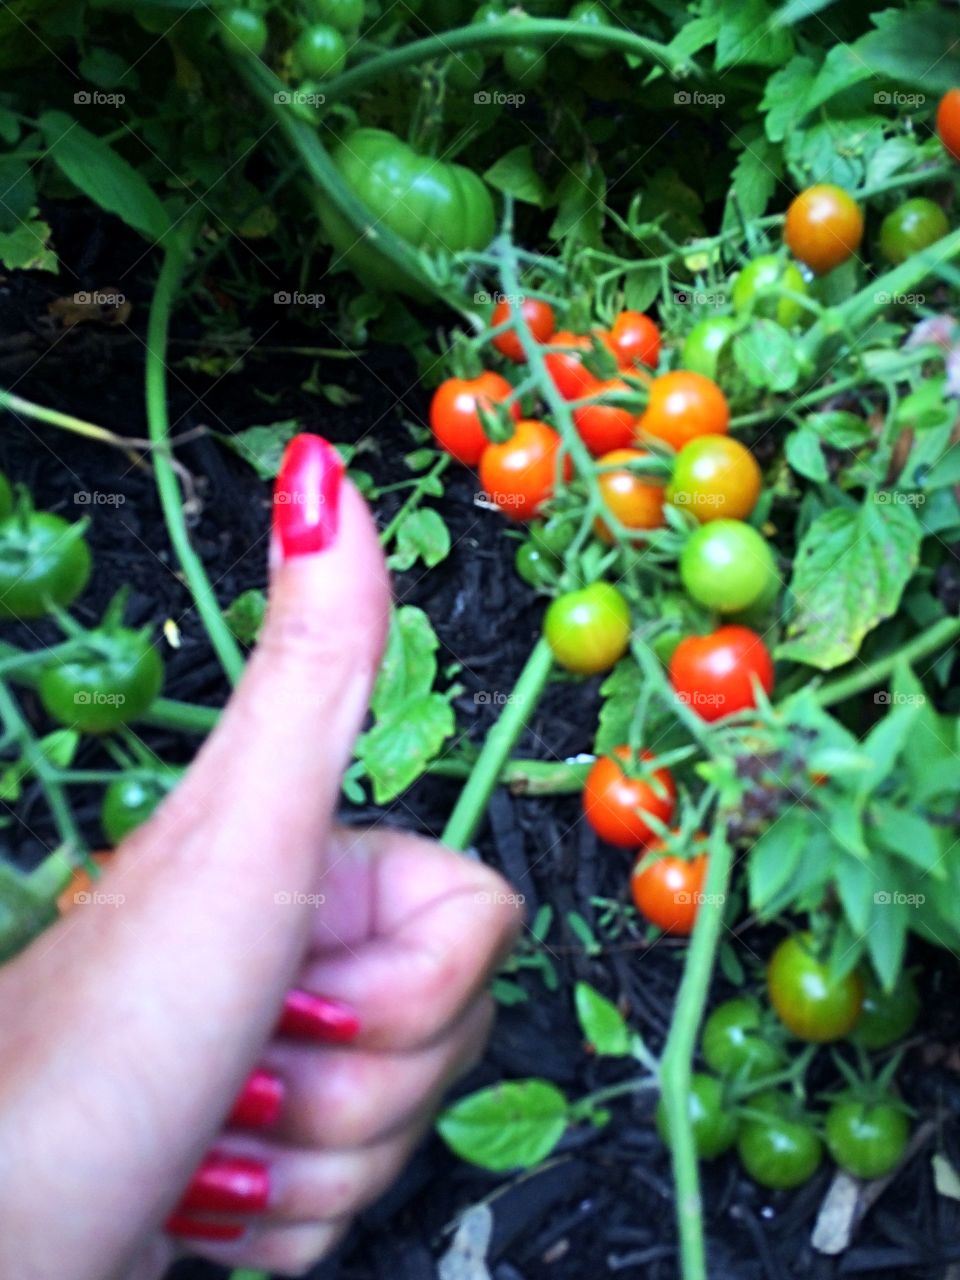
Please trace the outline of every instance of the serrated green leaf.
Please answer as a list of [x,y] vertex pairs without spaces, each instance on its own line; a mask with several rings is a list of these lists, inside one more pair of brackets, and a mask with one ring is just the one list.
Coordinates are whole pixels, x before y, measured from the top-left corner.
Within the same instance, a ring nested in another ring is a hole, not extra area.
[[430,569],[446,558],[450,550],[450,536],[447,527],[439,513],[430,508],[420,508],[410,512],[402,521],[396,532],[396,551],[387,559],[388,567],[396,571],[407,571],[420,559]]
[[600,691],[603,702],[600,711],[594,749],[597,754],[609,753],[616,747],[629,741],[630,730],[644,678],[641,670],[632,656],[619,661],[601,685]]
[[722,23],[716,44],[716,68],[723,69],[738,65],[778,66],[787,61],[793,51],[793,39],[789,31],[771,24],[773,11],[765,0],[721,0]]
[[530,1079],[504,1083],[468,1096],[455,1104],[442,1114],[437,1124],[438,1132],[450,1148],[463,1159],[496,1172],[533,1167],[550,1154],[565,1131],[570,1116],[566,1098],[546,1080]]
[[544,209],[549,201],[549,193],[545,182],[535,166],[531,147],[526,143],[514,148],[499,159],[483,173],[483,178],[489,185],[519,201]]
[[298,420],[290,419],[267,425],[251,427],[231,435],[218,432],[218,438],[243,458],[256,472],[261,479],[272,480],[277,475],[286,445],[301,428]]
[[592,247],[600,247],[602,229],[605,219],[606,178],[599,164],[579,160],[561,180],[555,196],[557,213],[547,233],[550,238],[557,240],[568,238]]
[[787,391],[797,383],[800,371],[795,341],[788,332],[773,320],[757,319],[733,340],[733,352],[736,365],[754,387],[780,391]]
[[586,1039],[596,1054],[604,1056],[619,1057],[629,1056],[632,1037],[628,1026],[616,1006],[587,983],[578,982],[575,989],[575,1005],[580,1026]]
[[816,75],[816,67],[812,58],[797,54],[786,66],[770,75],[759,108],[766,113],[764,123],[766,135],[771,142],[781,142],[806,113],[805,102]]
[[889,9],[873,16],[879,29],[863,36],[853,44],[852,50],[876,76],[884,75],[915,90],[923,90],[931,96],[937,96],[960,83],[960,51],[957,44],[957,27],[955,15],[946,10],[933,7],[912,7],[902,11]]
[[35,270],[56,273],[59,266],[56,253],[49,244],[52,229],[45,221],[33,216],[28,219],[20,221],[14,230],[0,233],[0,266],[10,270]]
[[804,425],[818,435],[830,446],[839,449],[856,449],[863,445],[870,437],[871,433],[869,423],[863,418],[851,412],[838,410],[809,414],[804,421]]

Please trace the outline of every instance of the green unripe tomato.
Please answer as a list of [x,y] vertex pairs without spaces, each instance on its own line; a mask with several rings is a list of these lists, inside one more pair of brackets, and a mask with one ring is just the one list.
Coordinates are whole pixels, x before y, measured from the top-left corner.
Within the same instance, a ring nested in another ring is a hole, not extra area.
[[227,49],[234,53],[260,56],[266,47],[268,32],[267,24],[263,16],[249,9],[238,6],[226,9],[220,12],[218,30],[221,41]]
[[772,319],[785,328],[790,328],[809,318],[809,314],[801,303],[789,297],[780,296],[779,290],[786,289],[792,293],[806,296],[808,292],[806,283],[797,265],[774,255],[762,255],[747,264],[736,278],[732,292],[733,309],[739,314],[751,315]]
[[761,1008],[756,1000],[744,997],[731,999],[717,1006],[706,1020],[702,1036],[701,1047],[704,1060],[711,1069],[721,1076],[736,1076],[746,1080],[772,1074],[785,1066],[785,1055],[780,1045],[768,1038],[763,1032]]
[[135,719],[146,711],[161,691],[164,673],[162,659],[144,632],[120,627],[89,633],[87,650],[65,660],[57,660],[42,672],[38,684],[41,701],[49,714],[66,727],[89,733],[109,732]]
[[[478,8],[470,20],[470,25],[496,25],[502,23],[507,17],[506,6],[496,3],[487,3]],[[490,53],[503,52],[507,46],[496,44],[484,46],[484,51]]]
[[716,381],[717,367],[720,354],[737,330],[737,322],[730,316],[716,316],[706,318],[698,322],[689,333],[684,342],[681,359],[681,364],[683,368],[700,374]]
[[109,844],[116,845],[150,818],[170,788],[158,782],[133,778],[119,777],[109,784],[105,792],[101,808],[101,826]]
[[327,24],[315,24],[304,30],[292,48],[293,58],[300,74],[320,79],[337,73],[345,66],[347,49],[343,35],[334,27]]
[[595,582],[587,587],[567,593],[552,602],[546,613],[544,628],[545,636],[557,662],[568,670],[582,674],[595,674],[608,670],[623,656],[628,648],[631,628],[629,609],[623,595],[613,586],[604,582]]
[[721,519],[702,525],[691,534],[683,549],[680,560],[680,577],[690,597],[705,607],[725,614],[737,612],[748,608],[761,598],[777,575],[775,559],[769,545],[759,532],[742,521]]
[[466,92],[473,92],[482,84],[486,69],[486,62],[480,50],[474,49],[459,51],[450,55],[445,64],[446,78],[448,86]]
[[311,9],[311,20],[317,23],[328,24],[344,34],[354,34],[362,23],[364,12],[364,0],[312,0]]
[[827,1113],[825,1127],[827,1147],[837,1164],[855,1177],[868,1180],[883,1177],[894,1169],[902,1157],[909,1135],[909,1122],[902,1109],[893,1101],[868,1102],[851,1097],[835,1101]]
[[906,201],[888,215],[883,221],[880,232],[880,251],[885,260],[892,265],[898,265],[914,254],[925,249],[943,237],[950,229],[944,210],[931,199],[918,197]]
[[529,527],[530,540],[540,550],[557,559],[561,560],[573,541],[576,531],[576,522],[569,519],[563,520],[555,515],[533,523]]
[[[691,1078],[691,1088],[688,1097],[689,1116],[698,1158],[711,1159],[720,1155],[732,1146],[737,1136],[738,1122],[724,1096],[724,1089],[720,1080],[704,1073],[694,1073]],[[655,1122],[658,1134],[667,1146],[671,1145],[667,1111],[662,1098],[656,1107]]]
[[871,969],[863,974],[864,993],[861,1016],[849,1038],[870,1051],[886,1048],[904,1038],[914,1026],[920,1011],[921,1003],[914,979],[909,972],[903,971],[891,992],[885,992],[879,985]]
[[790,1098],[775,1091],[769,1091],[749,1098],[746,1103],[750,1110],[764,1113],[762,1117],[742,1119],[738,1142],[738,1153],[744,1169],[759,1185],[775,1189],[789,1189],[802,1185],[815,1173],[822,1160],[822,1142],[807,1116],[790,1114]]
[[522,87],[532,86],[541,83],[546,73],[548,65],[545,48],[529,45],[516,45],[506,50],[503,56],[503,64],[506,75],[516,84]]
[[58,516],[49,513],[30,511],[11,515],[0,523],[0,617],[31,619],[45,616],[51,604],[64,608],[71,604],[85,588],[91,574],[91,553],[83,535],[83,523],[72,525]]
[[[582,0],[569,11],[568,20],[576,22],[585,27],[594,29],[611,26],[606,6],[593,0]],[[608,51],[608,46],[586,41],[575,40],[571,42],[573,50],[582,58],[593,61],[602,59]]]
[[537,590],[543,590],[555,582],[560,563],[553,557],[541,550],[530,541],[525,541],[518,546],[515,557],[515,568],[521,579]]

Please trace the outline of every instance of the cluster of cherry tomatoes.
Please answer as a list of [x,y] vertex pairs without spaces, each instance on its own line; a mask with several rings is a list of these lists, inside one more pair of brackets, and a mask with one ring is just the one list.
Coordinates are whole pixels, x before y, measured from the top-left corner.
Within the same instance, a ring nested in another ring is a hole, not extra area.
[[[694,1072],[687,1104],[699,1157],[712,1160],[735,1145],[743,1167],[759,1185],[785,1190],[805,1183],[821,1165],[825,1148],[838,1166],[859,1179],[885,1177],[901,1160],[909,1137],[909,1114],[890,1088],[888,1068],[873,1080],[846,1070],[847,1088],[829,1096],[826,1113],[811,1112],[801,1100],[800,1090],[780,1087],[799,1055],[790,1051],[789,1036],[816,1045],[848,1039],[865,1052],[889,1048],[911,1031],[919,1011],[919,997],[910,974],[904,974],[892,992],[882,992],[868,974],[835,975],[808,932],[787,936],[773,952],[766,974],[768,1004],[752,995],[739,996],[717,1005],[703,1027],[700,1050],[706,1070]],[[671,1133],[662,1101],[655,1120],[662,1139],[669,1143]]]

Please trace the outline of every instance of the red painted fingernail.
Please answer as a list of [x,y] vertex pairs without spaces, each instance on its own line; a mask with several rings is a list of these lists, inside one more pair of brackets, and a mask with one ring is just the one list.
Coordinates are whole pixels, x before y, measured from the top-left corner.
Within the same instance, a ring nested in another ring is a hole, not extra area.
[[355,1010],[349,1005],[340,1001],[301,990],[292,990],[287,993],[277,1029],[278,1034],[296,1037],[313,1039],[326,1043],[348,1043],[354,1040],[360,1031],[360,1020]]
[[259,1160],[210,1152],[200,1165],[177,1207],[177,1213],[230,1213],[247,1214],[261,1212],[266,1208],[269,1200],[269,1173],[266,1165]]
[[304,433],[296,436],[287,445],[275,484],[273,516],[274,529],[284,560],[317,553],[332,545],[337,533],[339,496],[344,467],[340,454],[321,436]]
[[241,1225],[211,1222],[195,1219],[186,1214],[175,1213],[169,1217],[164,1225],[167,1232],[178,1236],[210,1241],[234,1241],[239,1239],[245,1234],[246,1228]]
[[262,1069],[257,1069],[250,1075],[237,1099],[226,1123],[233,1126],[259,1129],[270,1127],[278,1120],[282,1107],[284,1095],[284,1084],[280,1078]]

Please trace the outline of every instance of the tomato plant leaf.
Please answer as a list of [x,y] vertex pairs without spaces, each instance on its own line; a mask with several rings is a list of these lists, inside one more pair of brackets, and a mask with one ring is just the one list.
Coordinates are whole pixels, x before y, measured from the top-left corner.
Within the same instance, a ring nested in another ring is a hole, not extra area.
[[594,747],[596,753],[603,754],[611,751],[617,746],[629,741],[631,728],[644,678],[641,669],[632,657],[627,657],[619,661],[601,685],[600,692],[604,700],[601,707]]
[[960,82],[960,53],[957,48],[955,15],[936,8],[917,9],[911,6],[909,10],[900,11],[889,9],[873,15],[873,20],[879,29],[863,36],[852,45],[852,53],[862,59],[873,75],[885,75],[914,89],[923,89],[930,95],[942,94]]
[[878,800],[871,805],[872,837],[877,844],[903,860],[938,878],[945,876],[945,869],[941,864],[941,853],[940,844],[934,829],[921,815],[913,810],[885,801]]
[[237,640],[246,645],[253,645],[258,638],[266,616],[267,603],[265,594],[261,589],[253,588],[239,594],[223,612],[224,620]]
[[46,111],[40,117],[39,122],[51,159],[79,190],[102,209],[119,217],[132,228],[151,241],[160,242],[171,229],[170,218],[164,206],[145,178],[122,156],[108,144],[61,111]]
[[420,559],[429,569],[441,562],[449,554],[451,542],[447,526],[437,511],[427,508],[420,508],[410,512],[401,522],[396,532],[396,549],[388,558],[388,567],[397,571],[409,570]]
[[816,75],[814,59],[803,55],[798,55],[768,78],[760,109],[766,113],[764,123],[766,135],[771,142],[781,142],[806,113],[805,101]]
[[838,449],[855,449],[864,444],[870,437],[870,428],[865,419],[851,412],[838,410],[810,414],[805,419],[805,426],[816,433],[829,445]]
[[906,900],[919,896],[914,893],[904,893],[887,866],[876,868],[876,888],[872,896],[869,921],[865,933],[866,948],[881,984],[886,990],[892,989],[901,970],[909,921],[909,913],[916,908]]
[[6,232],[0,231],[0,265],[9,270],[36,270],[56,273],[58,269],[57,255],[49,244],[51,229],[48,224],[36,217],[35,208],[30,217],[19,221],[16,229]]
[[835,884],[839,899],[853,932],[860,936],[864,935],[869,925],[872,898],[876,883],[876,871],[865,859],[849,856],[840,856],[837,861]]
[[562,1093],[546,1080],[530,1079],[507,1082],[475,1093],[456,1103],[441,1115],[437,1123],[438,1133],[456,1154],[477,1165],[496,1172],[532,1167],[549,1155],[565,1132],[570,1114],[568,1104]]
[[286,445],[301,428],[297,420],[291,419],[267,425],[253,426],[232,434],[218,433],[218,438],[242,457],[256,472],[261,479],[272,480],[277,475]]
[[829,477],[829,472],[818,435],[812,430],[805,426],[793,431],[787,436],[784,447],[787,462],[796,473],[816,483],[825,483]]
[[784,328],[773,320],[759,318],[734,340],[733,349],[736,364],[752,386],[777,391],[786,391],[795,385],[799,377],[800,369],[796,351],[796,342]]
[[860,509],[833,508],[814,520],[797,550],[791,586],[795,602],[787,633],[789,638],[777,648],[777,655],[828,671],[855,657],[866,634],[896,610],[905,587],[918,563],[922,530],[912,510],[902,503],[879,501],[886,495],[876,494],[877,501],[865,503]]
[[765,0],[722,0],[719,6],[722,16],[722,23],[716,43],[716,68],[721,69],[740,64],[751,64],[765,66],[777,66],[785,62],[793,51],[793,38],[790,32],[771,23],[773,11]]
[[581,160],[562,178],[555,194],[557,213],[547,235],[555,240],[568,239],[598,248],[602,241],[601,232],[605,219],[606,179],[601,167]]
[[793,807],[782,813],[753,845],[748,856],[748,882],[751,907],[761,914],[789,882],[808,846],[812,818],[808,811]]
[[489,185],[519,201],[530,204],[542,209],[549,203],[549,193],[545,181],[535,167],[531,146],[524,144],[509,151],[486,170],[483,176]]
[[626,1022],[616,1006],[585,982],[578,982],[575,989],[575,1005],[580,1026],[586,1039],[595,1053],[603,1056],[620,1057],[629,1056],[632,1037]]

